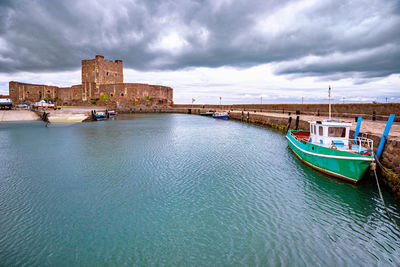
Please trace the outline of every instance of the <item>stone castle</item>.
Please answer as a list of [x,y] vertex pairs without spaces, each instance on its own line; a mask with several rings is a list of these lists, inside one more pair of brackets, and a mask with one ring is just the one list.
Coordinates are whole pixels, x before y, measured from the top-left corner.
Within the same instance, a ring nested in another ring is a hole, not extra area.
[[68,87],[61,87],[45,85],[31,84],[22,83],[13,81],[9,82],[9,95],[14,104],[23,103],[31,103],[45,98],[51,99],[59,104],[66,105],[84,105],[94,103],[97,101],[104,101],[108,104],[117,103],[123,106],[129,106],[138,104],[155,105],[169,105],[173,104],[173,89],[165,86],[123,82],[123,64],[122,60],[118,60],[112,61],[104,59],[104,56],[96,55],[95,59],[82,60],[82,73],[81,84]]

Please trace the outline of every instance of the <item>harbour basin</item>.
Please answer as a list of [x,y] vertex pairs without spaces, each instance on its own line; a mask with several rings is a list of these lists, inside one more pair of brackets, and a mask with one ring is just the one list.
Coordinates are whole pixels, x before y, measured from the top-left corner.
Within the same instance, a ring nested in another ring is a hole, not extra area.
[[[197,265],[353,265],[400,265],[400,232],[387,217],[374,183],[367,179],[356,185],[351,184],[329,177],[302,164],[287,146],[285,135],[280,132],[240,122],[220,120],[195,115],[175,114],[121,114],[117,120],[75,124],[52,124],[45,128],[43,122],[1,123],[0,129],[0,265],[60,266],[83,265]],[[400,221],[400,207],[389,193],[384,191],[385,202],[396,221]]]

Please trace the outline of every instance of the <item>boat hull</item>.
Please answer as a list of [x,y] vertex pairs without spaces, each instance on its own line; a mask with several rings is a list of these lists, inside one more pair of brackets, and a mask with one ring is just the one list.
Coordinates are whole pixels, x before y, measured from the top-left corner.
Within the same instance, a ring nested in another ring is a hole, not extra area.
[[216,119],[229,119],[229,115],[220,115],[222,116],[218,115],[213,115],[212,117]]
[[365,156],[343,151],[328,148],[316,145],[311,143],[298,141],[291,135],[291,131],[288,131],[286,138],[289,146],[299,159],[311,167],[327,174],[355,183],[361,180],[370,165],[374,160],[373,156]]
[[96,115],[96,121],[100,121],[105,120],[108,118],[104,115]]

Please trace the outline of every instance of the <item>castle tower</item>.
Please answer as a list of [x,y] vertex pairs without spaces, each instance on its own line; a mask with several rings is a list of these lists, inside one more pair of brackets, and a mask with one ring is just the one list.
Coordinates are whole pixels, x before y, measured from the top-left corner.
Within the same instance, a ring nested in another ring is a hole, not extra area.
[[117,60],[113,61],[104,59],[104,56],[100,55],[96,55],[95,59],[82,60],[82,84],[83,88],[82,93],[82,100],[85,101],[90,98],[98,96],[99,92],[99,85],[104,84],[114,84],[123,83],[123,64],[122,60]]
[[110,84],[123,83],[123,64],[122,60],[117,60],[113,61],[104,59],[104,56],[96,55],[95,59],[82,60],[82,84],[87,83],[95,83],[97,88],[101,84]]

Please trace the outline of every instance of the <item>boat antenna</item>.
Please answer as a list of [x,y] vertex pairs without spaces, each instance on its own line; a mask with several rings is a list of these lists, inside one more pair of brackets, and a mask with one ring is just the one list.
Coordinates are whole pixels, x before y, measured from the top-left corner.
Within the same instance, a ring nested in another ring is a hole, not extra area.
[[329,120],[331,120],[331,87],[329,84]]

